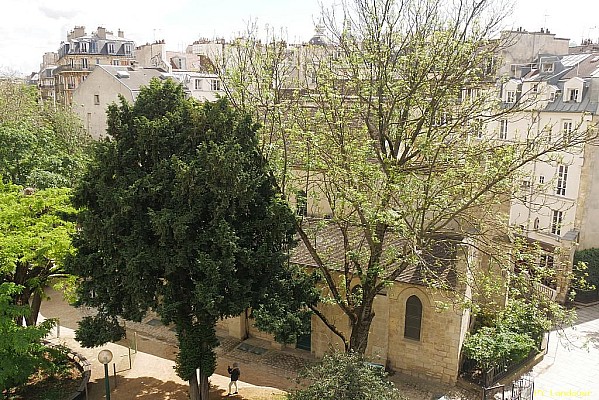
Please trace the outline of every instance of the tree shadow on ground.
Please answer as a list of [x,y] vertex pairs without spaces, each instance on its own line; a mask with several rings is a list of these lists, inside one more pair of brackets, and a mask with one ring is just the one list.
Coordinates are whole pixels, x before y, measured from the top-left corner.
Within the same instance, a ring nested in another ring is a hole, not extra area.
[[[114,381],[111,376],[110,383],[110,388],[111,398],[115,400],[123,399],[156,400],[188,400],[188,386],[171,381],[162,381],[152,377],[125,378],[119,377],[115,388]],[[210,400],[225,398],[240,400],[283,400],[284,396],[267,389],[251,388],[247,388],[241,387],[238,394],[227,396],[227,390],[212,385],[210,391]],[[105,391],[104,380],[101,379],[88,385],[89,400],[100,400],[105,398]]]
[[584,335],[585,339],[585,343],[587,343],[589,347],[591,346],[595,348],[595,349],[599,349],[599,333],[594,331],[582,331],[581,333]]

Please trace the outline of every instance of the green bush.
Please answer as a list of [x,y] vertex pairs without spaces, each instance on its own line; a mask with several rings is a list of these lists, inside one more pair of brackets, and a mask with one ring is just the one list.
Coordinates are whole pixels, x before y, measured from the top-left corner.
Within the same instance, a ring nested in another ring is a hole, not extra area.
[[574,266],[581,262],[586,263],[586,270],[576,269],[575,272],[575,278],[579,279],[584,278],[588,287],[591,286],[595,288],[593,289],[599,288],[599,248],[592,248],[583,250],[576,251],[574,255]]
[[502,327],[513,332],[527,335],[539,345],[545,331],[551,330],[551,322],[541,307],[536,306],[535,304],[521,299],[512,299],[506,306],[499,315],[497,320],[494,325],[498,327]]
[[485,369],[499,365],[501,361],[516,362],[525,358],[536,346],[536,341],[527,334],[514,332],[503,326],[501,327],[483,327],[473,334],[468,336],[465,340],[463,350],[466,357],[475,360],[479,366]]
[[307,369],[301,376],[309,382],[309,386],[303,389],[291,392],[287,397],[288,400],[351,400],[355,399],[366,400],[399,400],[404,399],[392,383],[387,380],[384,370],[373,367],[364,361],[362,357],[356,354],[340,353],[333,353],[323,357],[322,361]]

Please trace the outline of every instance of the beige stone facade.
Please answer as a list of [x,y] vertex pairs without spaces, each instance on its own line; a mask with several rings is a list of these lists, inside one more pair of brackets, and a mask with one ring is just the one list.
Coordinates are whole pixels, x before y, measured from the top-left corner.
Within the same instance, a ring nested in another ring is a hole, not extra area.
[[61,43],[58,52],[57,67],[54,71],[55,97],[58,104],[71,105],[74,90],[83,82],[97,65],[128,66],[134,62],[134,42],[125,38],[123,31],[119,30],[116,35],[102,27],[98,27],[91,35],[87,35],[84,26],[76,26],[67,36],[67,40]]
[[[453,295],[447,296],[441,292],[434,293],[426,287],[398,282],[387,290],[386,294],[377,296],[374,305],[375,316],[370,329],[369,342],[365,355],[371,362],[381,364],[392,370],[424,379],[435,380],[451,384],[456,382],[458,375],[461,349],[470,321],[470,311],[452,303]],[[315,356],[320,357],[332,350],[343,351],[343,345],[339,337],[332,333],[317,316],[312,316],[311,351]],[[231,336],[240,339],[251,337],[263,339],[278,347],[271,335],[259,331],[245,315],[218,322],[217,328]],[[421,334],[420,341],[404,337],[406,317],[406,301],[412,296],[417,296],[422,304]],[[349,322],[336,306],[321,304],[320,308],[326,317],[346,334],[349,334]],[[449,307],[439,307],[444,304]]]

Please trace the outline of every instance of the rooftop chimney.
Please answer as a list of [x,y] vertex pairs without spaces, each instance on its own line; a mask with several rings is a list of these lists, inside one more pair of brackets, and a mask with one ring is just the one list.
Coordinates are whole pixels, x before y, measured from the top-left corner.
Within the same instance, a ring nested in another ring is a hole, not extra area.
[[75,27],[67,36],[67,40],[69,40],[80,37],[85,36],[85,27],[83,26],[75,26]]
[[106,29],[102,27],[98,27],[97,30],[96,35],[97,33],[98,38],[102,39],[106,39]]
[[118,37],[120,38],[124,38],[124,32],[120,29],[118,29]]

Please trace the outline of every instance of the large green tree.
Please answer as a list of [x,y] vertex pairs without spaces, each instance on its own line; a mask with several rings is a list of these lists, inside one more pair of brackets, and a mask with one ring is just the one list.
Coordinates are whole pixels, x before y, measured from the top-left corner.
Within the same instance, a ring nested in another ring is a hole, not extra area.
[[85,133],[78,118],[68,110],[54,107],[39,102],[36,88],[6,79],[0,82],[0,173],[4,182],[11,181],[12,183],[40,188],[72,186],[81,174],[87,158],[87,150],[90,139]]
[[[81,277],[80,302],[97,308],[99,322],[109,321],[118,315],[139,321],[150,308],[158,311],[164,323],[175,324],[179,343],[176,368],[179,375],[190,382],[191,399],[208,399],[208,378],[215,369],[215,325],[218,319],[238,315],[249,307],[265,311],[274,304],[268,300],[278,299],[268,289],[281,288],[293,272],[287,268],[288,249],[292,245],[294,216],[276,191],[265,161],[257,148],[257,126],[247,115],[232,110],[224,100],[199,106],[193,99],[186,99],[182,88],[171,81],[153,80],[139,95],[134,105],[122,102],[109,108],[108,133],[111,138],[98,147],[95,159],[75,193],[74,202],[81,208],[81,229],[73,241],[78,251],[69,263],[72,272]],[[84,323],[87,329],[95,322],[89,320]],[[199,368],[199,386],[196,372]]]
[[65,256],[71,249],[71,234],[75,232],[74,210],[70,200],[70,188],[51,188],[34,191],[30,188],[0,182],[0,283],[9,282],[21,286],[21,291],[13,292],[15,305],[31,306],[31,311],[25,318],[28,326],[35,325],[43,298],[44,288],[54,279],[67,278],[62,262]]
[[[323,299],[348,317],[349,333],[343,323],[336,325],[315,307],[314,311],[341,340],[346,349],[364,353],[374,315],[373,299],[408,268],[422,268],[426,283],[437,289],[453,289],[444,271],[429,267],[447,261],[430,259],[431,250],[447,244],[454,247],[456,236],[477,249],[489,263],[489,270],[504,272],[496,275],[474,274],[483,270],[475,265],[458,279],[472,286],[476,295],[505,292],[509,281],[496,277],[509,275],[514,264],[514,231],[509,229],[505,207],[516,193],[524,174],[523,168],[536,160],[550,160],[553,154],[574,150],[595,134],[593,127],[552,138],[540,131],[523,129],[515,141],[498,140],[499,121],[531,105],[536,99],[505,106],[498,97],[495,76],[496,56],[505,43],[491,39],[501,26],[505,4],[491,0],[440,1],[418,0],[351,0],[324,14],[323,35],[311,45],[291,47],[275,37],[263,42],[254,34],[234,43],[217,64],[233,105],[253,113],[263,122],[263,148],[282,192],[292,202],[297,193],[307,194],[309,215],[324,218],[317,225],[306,219],[298,220],[297,231],[310,258],[309,267],[318,269],[324,276]],[[331,247],[322,244],[337,236],[342,257],[331,257]]]

